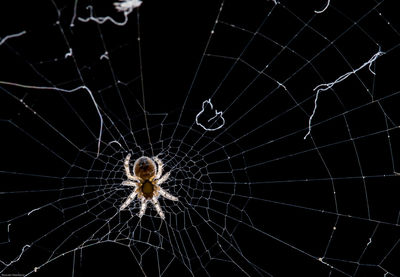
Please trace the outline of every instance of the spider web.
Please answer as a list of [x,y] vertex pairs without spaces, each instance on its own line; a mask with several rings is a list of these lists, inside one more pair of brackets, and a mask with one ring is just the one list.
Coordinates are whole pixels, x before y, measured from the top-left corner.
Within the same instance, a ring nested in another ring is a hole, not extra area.
[[[346,1],[255,1],[246,5],[239,1],[174,1],[145,1],[140,7],[119,13],[111,1],[49,1],[1,3],[0,44],[0,98],[1,158],[0,271],[3,276],[82,276],[135,274],[147,276],[215,276],[219,272],[236,276],[289,276],[293,270],[299,276],[400,276],[400,206],[398,198],[399,94],[397,70],[400,44],[399,23],[393,1],[367,0],[359,4]],[[132,191],[121,184],[126,178],[122,161],[132,152],[132,161],[143,155],[160,157],[171,176],[161,187],[179,198],[178,202],[158,198],[166,217],[163,222],[150,204],[141,220],[137,216],[140,206],[136,199],[124,212],[118,209]]]

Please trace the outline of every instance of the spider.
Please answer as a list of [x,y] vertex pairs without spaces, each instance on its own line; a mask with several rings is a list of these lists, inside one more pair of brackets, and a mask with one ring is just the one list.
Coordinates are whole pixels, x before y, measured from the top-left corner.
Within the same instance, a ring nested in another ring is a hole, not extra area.
[[170,173],[168,172],[162,176],[163,170],[163,162],[157,157],[150,158],[145,156],[138,158],[135,162],[133,168],[133,176],[130,171],[129,165],[131,154],[128,154],[125,159],[124,165],[126,176],[128,180],[122,182],[122,185],[135,187],[133,191],[121,206],[120,211],[124,210],[133,201],[136,196],[141,202],[141,207],[138,215],[140,219],[144,214],[146,210],[148,201],[151,201],[159,215],[163,219],[165,219],[165,215],[160,206],[158,199],[160,195],[172,201],[178,201],[178,198],[170,194],[159,186],[168,179]]

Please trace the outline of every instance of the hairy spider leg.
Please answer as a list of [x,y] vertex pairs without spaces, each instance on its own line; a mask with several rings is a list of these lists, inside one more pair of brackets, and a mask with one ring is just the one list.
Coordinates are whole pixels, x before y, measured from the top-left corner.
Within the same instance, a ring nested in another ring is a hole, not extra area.
[[137,194],[136,189],[128,196],[128,197],[125,202],[121,205],[120,210],[123,210],[124,209],[133,201]]
[[156,184],[159,185],[163,183],[169,178],[170,174],[170,172],[168,172],[161,177],[161,178],[156,181]]
[[160,187],[158,193],[165,198],[166,198],[173,201],[178,201],[178,197],[176,197],[170,194]]
[[155,177],[155,179],[159,179],[161,177],[163,170],[163,162],[157,157],[153,157],[153,160],[157,163],[158,167],[157,173]]
[[123,185],[128,186],[132,186],[137,187],[137,183],[132,181],[126,180],[127,181],[123,181],[122,184]]
[[160,204],[156,197],[153,197],[152,200],[152,202],[156,210],[160,217],[160,218],[164,220],[165,218],[164,212],[162,210],[160,206]]
[[131,175],[129,167],[130,157],[131,159],[131,154],[128,154],[126,158],[125,157],[124,165],[125,171],[127,178],[133,181],[141,182],[142,181],[140,177],[135,176]]
[[139,213],[138,215],[140,219],[144,214],[147,207],[147,200],[143,198],[141,202],[141,208]]

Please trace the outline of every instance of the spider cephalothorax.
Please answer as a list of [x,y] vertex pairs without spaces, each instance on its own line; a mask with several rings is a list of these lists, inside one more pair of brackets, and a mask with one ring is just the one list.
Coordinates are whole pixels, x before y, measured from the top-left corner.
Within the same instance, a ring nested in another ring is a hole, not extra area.
[[164,213],[161,209],[158,198],[161,194],[165,198],[174,201],[178,201],[177,197],[173,196],[161,188],[159,185],[165,182],[168,178],[170,173],[168,172],[162,176],[163,168],[163,162],[157,157],[150,158],[145,156],[140,157],[135,161],[133,169],[134,175],[130,174],[129,163],[131,154],[128,154],[125,159],[124,166],[126,175],[128,179],[121,184],[135,187],[134,191],[129,195],[125,202],[121,205],[120,210],[125,209],[134,199],[137,195],[138,199],[141,200],[141,208],[138,216],[142,217],[146,210],[148,201],[152,202],[161,218],[164,219],[165,217]]

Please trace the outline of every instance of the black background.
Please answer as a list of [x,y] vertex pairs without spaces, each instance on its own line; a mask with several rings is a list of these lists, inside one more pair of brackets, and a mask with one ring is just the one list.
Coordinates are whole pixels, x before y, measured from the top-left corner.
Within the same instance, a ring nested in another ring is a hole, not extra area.
[[[178,255],[163,276],[247,276],[383,276],[387,269],[389,277],[399,275],[399,234],[398,168],[398,66],[399,24],[392,1],[366,1],[361,4],[335,0],[320,16],[313,12],[325,5],[319,1],[282,1],[274,7],[274,1],[226,1],[215,29],[214,24],[221,5],[219,1],[147,1],[137,10],[133,11],[126,26],[118,27],[108,22],[102,25],[77,21],[70,27],[75,1],[25,1],[0,4],[0,38],[26,29],[27,35],[9,40],[0,47],[0,80],[30,85],[71,89],[84,84],[90,88],[103,112],[110,117],[105,123],[104,141],[112,141],[111,134],[116,126],[133,152],[139,148],[147,155],[151,155],[143,112],[143,89],[154,151],[166,152],[171,165],[186,153],[195,160],[194,152],[200,151],[201,161],[197,166],[207,171],[201,193],[210,187],[232,193],[232,179],[238,182],[236,194],[254,198],[247,202],[241,196],[229,202],[215,193],[210,197],[224,202],[222,208],[210,200],[211,208],[224,213],[228,203],[244,209],[239,215],[229,210],[229,215],[236,219],[234,237],[242,255],[224,243],[227,233],[208,234],[203,226],[196,227],[213,246],[209,249],[213,259],[209,260],[206,255],[192,261],[192,267],[189,271]],[[92,199],[90,187],[93,175],[104,188],[94,190],[104,211],[111,212],[126,194],[109,194],[108,190],[125,179],[119,163],[128,150],[114,152],[103,142],[101,159],[107,166],[99,169],[96,159],[99,120],[90,98],[85,92],[71,93],[21,88],[0,84],[1,172],[1,217],[1,260],[9,261],[18,256],[23,246],[43,236],[73,216],[75,205]],[[73,252],[68,252],[90,237],[95,226],[79,231],[91,218],[83,217],[40,242],[17,265],[8,267],[4,274],[28,273],[35,266],[43,264],[51,252],[67,254],[41,267],[33,276],[159,276],[156,252],[151,249],[138,264],[132,253],[143,246],[138,243],[102,243]],[[366,67],[320,96],[311,137],[303,141],[313,107],[316,85],[333,81],[343,74],[357,68],[378,52],[379,48],[386,53],[371,65],[374,75]],[[227,130],[207,133],[193,122],[203,102],[211,97],[217,110],[224,111]],[[112,1],[77,1],[77,17],[88,17],[87,5],[92,4],[97,16],[109,15],[119,20],[124,18],[113,10]],[[191,146],[203,133],[205,137],[193,150],[167,148],[157,140],[161,128],[166,143],[177,126],[175,138]],[[54,205],[60,210],[49,208],[28,217],[27,212],[58,199],[65,199]],[[201,212],[205,205],[177,190],[179,195]],[[79,194],[64,188],[80,186],[83,198],[68,203],[68,196]],[[213,168],[212,162],[234,156],[229,168],[227,161]],[[106,48],[112,63],[99,58]],[[227,145],[223,151],[208,155],[218,145]],[[68,236],[68,243],[56,251],[56,247]],[[190,176],[184,176],[188,186],[195,186]],[[128,139],[131,131],[137,135],[136,143]],[[93,215],[107,218],[107,214],[94,210]],[[140,71],[138,36],[140,40],[142,71]],[[211,144],[201,153],[201,147],[215,140],[217,144]],[[38,178],[29,174],[52,176],[57,178]],[[267,75],[258,74],[268,64]],[[81,176],[76,182],[64,177]],[[64,55],[73,49],[73,59]],[[19,190],[33,192],[20,194],[11,193]],[[8,222],[12,222],[11,233],[7,233]],[[228,71],[240,55],[237,66]],[[218,186],[218,182],[227,184],[223,189]],[[214,33],[205,51],[212,29]],[[76,144],[76,148],[59,134]],[[256,76],[256,81],[246,88]]]

